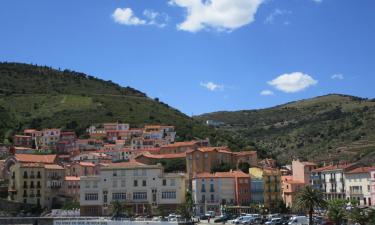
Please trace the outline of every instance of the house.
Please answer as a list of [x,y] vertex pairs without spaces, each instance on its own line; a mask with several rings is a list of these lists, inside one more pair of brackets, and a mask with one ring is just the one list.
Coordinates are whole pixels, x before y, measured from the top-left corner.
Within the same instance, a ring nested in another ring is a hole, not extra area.
[[204,214],[208,211],[214,211],[218,214],[220,213],[221,205],[249,205],[251,197],[250,186],[250,177],[246,174],[241,171],[231,171],[229,172],[225,172],[209,173],[205,172],[194,175],[192,182],[192,193],[195,205],[196,210],[196,214],[200,215]]
[[311,175],[311,183],[313,188],[320,190],[324,193],[326,200],[339,199],[346,199],[346,190],[344,173],[345,173],[360,166],[356,164],[341,163],[337,164],[329,165],[312,170]]
[[147,165],[133,161],[129,162],[111,163],[106,166],[101,168],[100,172],[100,176],[82,176],[80,182],[80,194],[81,216],[112,215],[111,202],[116,201],[123,202],[127,208],[134,214],[148,215],[158,209],[162,208],[167,212],[174,212],[178,205],[185,203],[185,174],[177,173],[164,173],[161,165]]
[[292,175],[282,176],[282,196],[283,200],[287,207],[292,207],[294,201],[299,191],[304,187],[308,185],[310,185],[311,181],[310,182],[311,172],[318,167],[317,166],[316,164],[311,162],[302,162],[298,160],[293,160],[292,163]]
[[250,177],[255,177],[263,180],[263,199],[264,207],[269,210],[272,211],[276,208],[278,203],[282,201],[281,190],[281,174],[280,170],[272,168],[267,168],[251,167],[253,168],[249,168],[249,173]]
[[9,200],[17,202],[38,205],[44,208],[50,208],[56,206],[58,203],[58,196],[61,190],[64,176],[64,168],[56,164],[47,164],[40,162],[15,162],[17,163],[11,166],[10,171],[11,176],[10,178],[8,191],[9,193]]
[[375,167],[359,167],[354,169],[346,171],[344,174],[346,197],[349,200],[356,200],[360,206],[372,206],[373,203],[371,199],[371,170],[375,169]]
[[78,176],[66,176],[65,175],[64,180],[62,191],[64,195],[74,201],[79,202],[80,194],[80,177]]

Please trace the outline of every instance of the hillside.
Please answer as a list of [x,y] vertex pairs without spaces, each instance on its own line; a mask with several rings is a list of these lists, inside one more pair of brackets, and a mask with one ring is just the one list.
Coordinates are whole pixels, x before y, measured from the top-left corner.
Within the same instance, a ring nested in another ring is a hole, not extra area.
[[351,161],[360,160],[364,162],[375,162],[375,101],[351,96],[333,94],[290,103],[266,109],[256,110],[246,110],[231,112],[218,112],[206,114],[196,117],[196,119],[202,122],[209,120],[220,121],[226,123],[217,130],[229,132],[232,137],[243,140],[245,143],[254,145],[258,148],[263,150],[274,156],[282,162],[288,162],[294,157],[318,161],[327,160],[346,160]]
[[239,150],[238,141],[232,140],[231,137],[202,125],[198,122],[164,103],[160,102],[156,99],[150,99],[143,93],[131,87],[122,87],[110,81],[104,81],[85,74],[67,70],[61,71],[46,67],[16,63],[0,63],[0,143],[10,143],[12,134],[26,128],[42,128],[55,127],[75,131],[79,134],[83,134],[85,129],[92,123],[119,121],[130,123],[134,127],[139,127],[145,124],[153,124],[157,123],[169,125],[175,125],[179,136],[179,140],[189,140],[195,137],[202,138],[209,137],[213,143],[222,144],[227,144]]

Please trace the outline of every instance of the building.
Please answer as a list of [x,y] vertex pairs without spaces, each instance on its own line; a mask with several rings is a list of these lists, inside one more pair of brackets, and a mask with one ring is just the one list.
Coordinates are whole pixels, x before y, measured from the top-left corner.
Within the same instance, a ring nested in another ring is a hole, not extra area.
[[264,168],[262,169],[257,167],[253,167],[249,169],[249,171],[250,177],[254,177],[263,181],[263,203],[265,208],[271,211],[275,209],[280,201],[282,201],[281,192],[281,174],[280,170],[271,168]]
[[282,196],[283,200],[286,205],[286,206],[291,208],[299,191],[304,187],[308,185],[310,185],[311,181],[310,180],[312,171],[317,168],[317,164],[310,162],[302,162],[298,160],[293,160],[292,163],[292,175],[284,176],[282,176]]
[[356,200],[360,206],[372,206],[373,202],[371,199],[371,170],[375,169],[375,167],[359,167],[345,172],[344,176],[345,178],[345,184],[346,198],[349,200]]
[[175,173],[164,173],[161,165],[147,165],[133,161],[131,162],[112,163],[100,169],[100,176],[82,176],[80,182],[80,195],[81,215],[88,216],[108,215],[112,213],[111,204],[114,201],[119,201],[125,204],[126,208],[135,214],[149,214],[158,208],[164,208],[167,212],[171,212],[175,211],[177,206],[185,202],[185,174]]
[[241,171],[232,171],[228,172],[207,173],[207,172],[197,174],[193,177],[192,182],[192,193],[195,205],[196,212],[195,213],[199,215],[204,214],[208,211],[215,211],[216,213],[220,213],[221,207],[223,205],[249,205],[251,197],[250,186],[250,177],[246,174]]
[[205,172],[211,173],[214,168],[223,164],[236,165],[237,168],[240,163],[248,162],[250,166],[256,166],[257,162],[257,155],[255,151],[233,152],[227,147],[203,147],[198,149],[186,152],[186,162],[187,172],[190,179],[197,174]]
[[33,143],[32,137],[28,135],[14,135],[13,139],[14,143],[15,146],[28,147],[32,147]]
[[[135,157],[134,159],[138,162],[150,165],[155,164],[161,161],[167,162],[168,161],[172,161],[181,160],[178,162],[181,162],[183,164],[185,164],[186,160],[186,155],[185,153],[165,154],[152,154],[148,152],[145,152]],[[181,172],[186,172],[184,171],[183,171]]]
[[371,204],[374,205],[375,203],[375,168],[372,168],[370,171],[370,182],[371,188],[370,186],[371,200]]
[[9,184],[9,199],[13,201],[38,205],[44,208],[50,208],[59,204],[58,199],[62,186],[64,177],[64,168],[56,164],[32,163],[26,163],[18,162],[10,167],[11,176]]
[[358,167],[360,167],[356,164],[341,163],[341,164],[330,165],[314,169],[311,173],[311,183],[313,188],[320,190],[324,193],[326,200],[339,199],[346,199],[346,192],[344,172],[345,173]]
[[88,162],[83,161],[79,162],[75,162],[70,165],[66,166],[67,170],[66,174],[69,176],[73,176],[77,177],[84,176],[97,175],[99,172],[99,167],[98,165],[91,162]]
[[63,186],[63,195],[67,197],[74,201],[79,202],[80,198],[80,177],[76,176],[65,176]]

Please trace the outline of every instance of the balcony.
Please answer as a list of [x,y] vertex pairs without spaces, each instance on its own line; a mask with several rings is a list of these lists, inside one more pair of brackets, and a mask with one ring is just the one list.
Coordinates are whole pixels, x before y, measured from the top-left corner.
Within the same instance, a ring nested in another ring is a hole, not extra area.
[[363,195],[363,191],[361,190],[352,190],[351,192],[350,190],[350,195]]
[[36,177],[34,175],[30,175],[30,179],[34,179]]
[[30,188],[33,189],[36,187],[34,185],[30,185]]
[[23,188],[26,189],[28,188],[28,185],[23,185]]
[[35,194],[30,194],[29,197],[34,198],[35,196]]

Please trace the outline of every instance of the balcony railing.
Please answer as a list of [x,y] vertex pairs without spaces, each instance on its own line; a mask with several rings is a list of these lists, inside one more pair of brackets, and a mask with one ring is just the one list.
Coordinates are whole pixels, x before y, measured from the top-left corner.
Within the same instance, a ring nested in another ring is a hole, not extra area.
[[32,189],[36,187],[34,185],[30,185],[31,190]]
[[36,177],[34,175],[30,175],[30,178],[33,179]]
[[335,181],[336,180],[332,178],[330,179],[329,180],[330,183],[334,183]]

